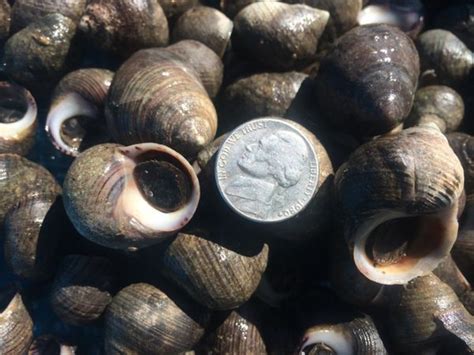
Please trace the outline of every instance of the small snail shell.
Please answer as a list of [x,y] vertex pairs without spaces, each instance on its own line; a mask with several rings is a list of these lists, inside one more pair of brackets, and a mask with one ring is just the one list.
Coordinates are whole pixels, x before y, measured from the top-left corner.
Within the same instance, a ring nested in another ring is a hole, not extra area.
[[257,2],[246,7],[235,17],[232,44],[237,51],[269,68],[277,70],[289,70],[307,65],[316,59],[316,53],[319,40],[329,19],[329,13],[304,5],[290,5],[278,2]]
[[410,127],[431,122],[435,123],[442,133],[455,131],[460,125],[464,117],[464,103],[461,96],[454,90],[446,86],[436,85],[422,87],[416,92],[412,110],[409,115],[404,124],[405,127]]
[[174,26],[172,33],[172,41],[175,42],[186,39],[190,39],[202,42],[216,53],[221,59],[229,44],[233,26],[233,22],[222,13],[216,9],[204,6],[198,6],[190,9],[181,15]]
[[204,88],[199,81],[198,76],[190,66],[182,62],[178,56],[166,50],[154,49],[138,51],[122,65],[114,77],[109,93],[106,105],[106,114],[107,124],[115,140],[123,144],[131,144],[143,142],[155,142],[169,146],[187,157],[195,156],[202,148],[214,138],[217,128],[217,115],[215,109]]
[[474,283],[474,270],[472,266],[474,263],[474,195],[468,195],[466,199],[466,205],[463,216],[460,221],[460,228],[456,242],[453,247],[452,256],[466,278],[472,283]]
[[169,22],[171,23],[183,13],[189,9],[197,5],[200,2],[197,0],[158,0]]
[[474,138],[466,133],[459,132],[455,132],[447,135],[448,140],[453,150],[456,154],[460,161],[464,169],[465,185],[466,194],[469,195],[474,193]]
[[[77,118],[86,119],[86,125],[92,121],[97,122],[103,114],[103,108],[108,90],[110,86],[113,76],[113,72],[105,69],[99,69],[89,68],[74,71],[68,74],[60,81],[55,90],[51,99],[52,103],[46,121],[46,131],[55,148],[68,155],[75,156],[79,155],[79,150],[83,150],[82,144],[87,133],[81,123]],[[64,128],[69,122],[70,130]]]
[[75,355],[76,353],[77,347],[66,343],[58,339],[52,335],[42,335],[34,339],[28,351],[28,355],[51,355],[55,354],[64,355]]
[[318,325],[308,329],[302,339],[298,354],[303,355],[333,353],[337,354],[374,355],[379,355],[388,354],[383,342],[371,318],[367,316],[363,318],[357,318],[348,323]]
[[133,250],[158,242],[175,233],[189,222],[197,207],[200,191],[198,180],[190,164],[180,155],[168,147],[152,143],[144,143],[125,147],[114,144],[98,145],[85,151],[78,156],[68,171],[64,184],[64,204],[71,221],[82,236],[101,245],[112,248]]
[[418,38],[416,42],[417,48],[420,56],[422,72],[422,78],[429,76],[433,76],[437,83],[453,86],[458,85],[468,79],[474,62],[474,55],[461,40],[449,31],[438,29],[434,29],[422,33]]
[[474,30],[473,21],[474,5],[467,3],[462,4],[457,4],[443,8],[443,11],[437,11],[431,19],[435,28],[441,28],[450,31],[455,35],[472,50],[474,49],[474,38],[473,40]]
[[86,5],[86,0],[16,0],[12,8],[12,13],[11,32],[15,33],[27,26],[34,21],[49,14],[58,13],[69,18],[77,23],[82,15]]
[[11,9],[10,5],[7,0],[0,0],[0,41],[3,41],[2,42],[8,38],[10,32],[11,14]]
[[[474,319],[463,306],[452,289],[433,274],[429,274],[410,281],[407,285],[395,287],[391,290],[391,300],[389,304],[389,316],[387,320],[387,325],[390,330],[389,334],[398,351],[403,353],[410,352],[416,353],[429,344],[444,342],[452,334],[464,341],[465,331],[472,331]],[[453,329],[451,321],[457,324],[457,329]]]
[[200,310],[190,310],[183,304],[178,304],[165,293],[151,285],[143,283],[129,285],[123,289],[114,297],[112,302],[107,309],[105,319],[105,349],[107,354],[114,354],[118,353],[127,354],[176,354],[191,350],[198,342],[204,334],[204,327],[207,322],[208,314]]
[[33,339],[33,323],[28,311],[23,303],[21,295],[14,290],[9,288],[0,293],[1,304],[0,305],[0,354],[26,354]]
[[256,289],[267,264],[268,256],[268,246],[264,245],[259,251],[253,250],[247,254],[242,254],[194,234],[179,233],[177,237],[166,250],[163,260],[163,272],[185,290],[198,302],[213,310],[228,310],[238,307],[249,299]]
[[72,58],[77,57],[74,53],[73,38],[76,32],[76,24],[70,19],[60,14],[55,13],[38,19],[27,27],[10,37],[6,44],[3,59],[4,70],[13,80],[33,91],[43,93],[48,90],[69,70],[72,63]]
[[253,3],[260,2],[265,2],[278,1],[276,0],[220,0],[220,7],[221,11],[225,13],[228,17],[233,18],[244,8],[249,5]]
[[21,155],[27,155],[31,149],[34,143],[37,124],[37,107],[36,102],[29,91],[15,84],[7,82],[0,82],[0,153],[15,153]]
[[345,236],[359,271],[373,281],[383,284],[403,284],[416,277],[432,271],[450,251],[456,239],[458,228],[457,216],[459,199],[463,190],[463,170],[459,161],[449,146],[446,138],[435,127],[418,127],[404,130],[396,134],[382,136],[359,147],[339,169],[336,174],[335,183],[341,211],[344,217]]
[[60,195],[61,189],[50,172],[41,166],[15,154],[0,154],[0,225],[3,225],[6,213],[20,201],[30,199],[36,196],[47,195]]
[[64,259],[59,268],[54,281],[50,298],[50,302],[53,310],[60,319],[67,323],[77,325],[86,324],[96,320],[101,316],[107,306],[112,300],[112,293],[115,277],[112,264],[107,258],[78,255],[68,255]]
[[201,82],[205,88],[210,98],[214,98],[219,93],[223,78],[224,66],[220,58],[209,48],[204,44],[200,42],[192,40],[182,40],[166,48],[167,50],[172,52],[180,57],[182,61],[190,65],[197,73]]
[[5,261],[10,268],[16,275],[29,280],[38,281],[46,280],[54,275],[56,264],[56,257],[57,247],[64,232],[62,221],[67,219],[62,207],[62,201],[55,195],[40,195],[21,201],[16,205],[10,209],[5,218],[5,243],[4,247],[5,251]]
[[95,46],[105,51],[127,57],[142,48],[159,47],[167,45],[169,37],[168,23],[163,10],[157,0],[91,0],[88,4],[79,24],[79,28]]
[[397,28],[385,25],[367,25],[356,27],[342,36],[332,51],[322,60],[318,76],[316,80],[316,93],[321,112],[336,126],[359,136],[373,136],[388,132],[400,125],[410,112],[415,94],[419,72],[419,60],[417,52],[412,40]]

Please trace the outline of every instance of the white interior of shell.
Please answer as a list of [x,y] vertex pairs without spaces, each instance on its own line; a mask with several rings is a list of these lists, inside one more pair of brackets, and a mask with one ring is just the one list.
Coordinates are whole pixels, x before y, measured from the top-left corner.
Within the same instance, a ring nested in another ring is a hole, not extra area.
[[355,238],[353,253],[355,263],[360,272],[373,281],[383,284],[404,284],[416,277],[424,275],[432,271],[450,251],[457,237],[458,225],[457,217],[458,205],[457,202],[451,207],[443,210],[435,214],[419,216],[417,222],[420,227],[416,235],[411,236],[405,255],[394,263],[382,264],[378,263],[370,257],[367,248],[367,242],[373,231],[384,222],[400,218],[415,217],[399,213],[391,212],[382,214],[378,217],[372,219],[359,229],[359,233]]
[[99,114],[97,107],[83,98],[83,97],[76,93],[71,92],[56,99],[53,103],[48,114],[45,128],[54,146],[59,150],[67,155],[76,156],[78,155],[79,151],[77,147],[72,147],[65,142],[62,136],[62,128],[66,121],[75,117],[87,117],[95,120]]
[[354,340],[350,333],[344,330],[343,325],[322,325],[311,328],[307,331],[304,337],[303,342],[298,353],[301,355],[306,355],[310,352],[305,349],[311,349],[313,345],[319,344],[323,344],[332,349],[336,355],[347,355],[354,354]]

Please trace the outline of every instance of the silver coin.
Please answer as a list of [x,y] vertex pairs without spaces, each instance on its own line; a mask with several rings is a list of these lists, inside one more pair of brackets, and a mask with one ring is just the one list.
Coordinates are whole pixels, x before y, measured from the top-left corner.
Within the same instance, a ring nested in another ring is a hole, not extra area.
[[248,219],[260,222],[277,222],[293,217],[304,209],[315,194],[318,185],[319,165],[316,153],[312,144],[300,130],[288,120],[269,117],[252,120],[240,126],[233,131],[224,142],[217,155],[215,174],[217,185],[221,195],[230,207],[239,214]]

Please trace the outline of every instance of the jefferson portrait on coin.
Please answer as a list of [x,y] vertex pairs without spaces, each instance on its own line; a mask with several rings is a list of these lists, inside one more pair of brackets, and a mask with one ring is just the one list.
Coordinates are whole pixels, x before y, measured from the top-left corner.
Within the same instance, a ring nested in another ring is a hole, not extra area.
[[279,130],[261,138],[258,142],[246,145],[244,152],[237,163],[241,173],[236,175],[225,189],[226,193],[239,210],[259,218],[266,218],[271,211],[276,212],[285,206],[287,189],[297,184],[304,172],[308,158],[308,149],[303,138],[292,132],[284,130]]

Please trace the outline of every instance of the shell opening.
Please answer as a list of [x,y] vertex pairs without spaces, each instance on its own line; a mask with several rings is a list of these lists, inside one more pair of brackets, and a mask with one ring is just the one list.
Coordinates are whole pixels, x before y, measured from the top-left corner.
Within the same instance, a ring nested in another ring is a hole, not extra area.
[[305,336],[299,352],[300,355],[315,355],[338,354],[345,355],[354,354],[354,339],[350,332],[346,331],[343,326],[335,325],[322,325],[310,329]]
[[0,134],[5,137],[18,138],[32,126],[35,122],[37,114],[37,108],[35,100],[27,90],[17,85],[6,82],[0,82]]
[[435,214],[415,216],[407,216],[399,214],[392,214],[375,220],[370,227],[364,228],[365,232],[356,239],[353,255],[358,269],[370,280],[383,284],[404,284],[416,277],[421,276],[433,270],[449,252],[456,239],[458,226],[457,217],[457,202],[454,206]]

